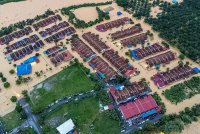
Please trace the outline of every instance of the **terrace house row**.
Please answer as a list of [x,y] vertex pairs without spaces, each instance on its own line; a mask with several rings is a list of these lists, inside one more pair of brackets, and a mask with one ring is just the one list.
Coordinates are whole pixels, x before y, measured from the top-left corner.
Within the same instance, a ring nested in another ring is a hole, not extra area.
[[61,16],[58,14],[53,16],[52,16],[41,21],[34,24],[33,23],[33,28],[37,31],[41,28],[45,27],[49,25],[58,21],[58,20],[62,20]]
[[24,48],[18,50],[10,54],[6,55],[6,56],[9,61],[13,60],[16,61],[20,59],[21,59],[27,55],[31,54],[33,51],[37,51],[44,46],[44,44],[42,40],[40,40],[38,41],[33,43],[24,47]]
[[126,77],[129,77],[134,74],[137,70],[137,69],[132,66],[129,62],[129,61],[124,58],[125,57],[120,57],[117,52],[112,49],[105,51],[102,55],[116,68],[119,72],[120,73]]
[[145,41],[146,39],[147,41],[147,35],[144,33],[137,35],[124,39],[120,41],[121,43],[124,47],[131,46],[144,43]]
[[89,33],[84,33],[82,36],[86,41],[100,53],[102,53],[110,48],[104,43],[104,42],[100,40],[99,35],[93,34],[95,33],[87,32]]
[[32,28],[30,27],[25,27],[27,28],[23,28],[23,29],[12,33],[8,35],[6,35],[0,38],[0,45],[8,44],[16,38],[17,39],[22,37],[26,35],[28,35],[33,32]]
[[160,45],[157,43],[154,44],[149,46],[148,46],[144,48],[138,48],[131,51],[131,53],[132,57],[136,59],[136,60],[140,60],[151,55],[164,51],[168,50],[169,49],[165,47]]
[[126,17],[119,19],[106,23],[102,24],[96,26],[96,30],[100,31],[101,32],[105,32],[110,29],[124,25],[130,23],[132,20],[130,18]]
[[87,61],[91,59],[95,56],[96,56],[96,53],[88,46],[79,38],[74,38],[76,39],[73,39],[71,43],[73,48],[74,50],[75,48],[75,50],[83,59]]
[[49,35],[53,35],[52,34],[59,31],[60,30],[69,26],[69,23],[65,21],[62,21],[64,22],[60,22],[59,24],[56,24],[49,28],[47,28],[43,31],[41,31],[38,33],[42,36],[40,37],[44,37],[43,38]]
[[3,53],[8,54],[22,47],[24,47],[32,43],[34,43],[38,41],[39,39],[39,37],[35,34],[29,37],[30,38],[25,38],[10,45],[6,46],[5,51],[5,52]]
[[128,60],[127,61],[124,57],[120,57],[117,52],[112,49],[109,49],[111,48],[107,46],[104,42],[100,40],[99,35],[96,35],[90,32],[83,34],[83,38],[93,47],[107,59],[119,72],[121,74],[127,77],[129,77],[133,74],[135,73],[136,69],[137,68],[135,68],[130,64]]
[[141,96],[146,95],[151,91],[149,87],[145,84],[141,82],[134,82],[127,86],[125,86],[119,87],[122,89],[115,89],[118,87],[114,87],[114,86],[110,88],[110,92],[112,96],[117,104],[126,103],[128,101],[136,99]]
[[44,40],[48,43],[57,42],[63,39],[67,36],[69,36],[75,33],[77,31],[72,27],[67,27],[69,28],[65,28],[65,29],[54,34],[49,37],[48,37]]
[[101,57],[95,55],[97,54],[88,46],[79,38],[74,38],[71,43],[72,43],[72,46],[80,56],[88,61],[89,65],[94,69],[100,78],[106,80],[106,81],[111,80],[116,78],[117,73],[110,67],[108,63],[104,61]]
[[146,64],[150,67],[154,67],[152,66],[162,64],[167,64],[176,59],[176,54],[174,52],[170,51],[169,51],[168,52],[155,56],[145,60]]
[[135,35],[134,34],[142,32],[142,28],[139,26],[131,26],[133,27],[124,30],[118,31],[114,33],[111,34],[111,38],[114,40],[120,39],[131,35]]
[[195,74],[194,70],[189,66],[188,65],[184,65],[182,66],[180,65],[170,70],[165,72],[161,72],[154,75],[153,78],[154,84],[158,86],[158,88],[162,88],[170,84],[185,78],[189,78],[188,77]]
[[50,48],[45,51],[44,50],[44,54],[46,54],[49,59],[50,57],[50,61],[56,66],[57,66],[63,62],[65,62],[73,59],[73,57],[71,53],[67,50],[64,48],[62,48],[58,46],[54,46]]

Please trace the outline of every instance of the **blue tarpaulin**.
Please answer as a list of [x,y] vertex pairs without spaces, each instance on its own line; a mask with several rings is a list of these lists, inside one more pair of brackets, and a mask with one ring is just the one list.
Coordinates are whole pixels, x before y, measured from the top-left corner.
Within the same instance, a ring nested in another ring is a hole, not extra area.
[[105,74],[101,73],[102,72],[97,72],[97,73],[103,80],[105,78]]
[[18,76],[23,75],[30,74],[32,70],[32,68],[31,64],[21,64],[23,65],[18,65],[17,68],[17,74]]
[[125,85],[119,84],[115,86],[116,91],[117,90],[121,90],[124,86]]
[[151,110],[145,113],[141,114],[141,117],[144,118],[145,118],[149,116],[157,113],[158,112],[154,109]]
[[38,58],[37,56],[32,56],[34,57],[31,57],[24,61],[24,64],[28,64],[36,61]]
[[118,16],[122,14],[121,10],[120,12],[119,10],[117,13]]
[[199,73],[199,71],[200,71],[198,67],[194,67],[196,68],[193,68],[193,70],[195,73]]
[[135,49],[131,51],[131,55],[134,59],[138,60],[140,59],[136,56],[135,52],[138,50],[136,49]]
[[176,1],[178,0],[172,0],[172,4],[173,2],[174,4],[179,2]]
[[94,64],[89,64],[90,67],[94,68]]

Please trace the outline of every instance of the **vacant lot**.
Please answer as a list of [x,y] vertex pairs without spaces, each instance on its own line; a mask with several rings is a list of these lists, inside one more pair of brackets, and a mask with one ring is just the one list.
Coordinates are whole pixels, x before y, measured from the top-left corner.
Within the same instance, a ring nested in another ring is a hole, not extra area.
[[0,117],[0,120],[4,125],[6,131],[9,131],[21,124],[23,121],[24,120],[20,119],[20,114],[16,111],[14,109],[14,111],[2,117]]
[[119,133],[119,124],[118,122],[108,118],[109,117],[103,116],[99,112],[98,100],[100,100],[96,97],[91,97],[78,102],[73,103],[61,106],[61,107],[50,113],[44,118],[44,122],[45,126],[44,128],[49,128],[44,131],[49,134],[54,134],[56,133],[56,129],[55,128],[70,118],[74,121],[77,130],[82,133],[85,134],[92,132],[94,134],[98,134],[99,132],[103,132],[100,134],[105,134],[109,133],[110,134],[114,134]]
[[31,104],[34,110],[41,110],[47,106],[51,103],[60,98],[71,95],[86,91],[91,90],[94,88],[95,84],[95,82],[90,79],[84,72],[80,66],[79,64],[74,64],[69,67],[64,69],[60,72],[44,81],[44,82],[40,84],[36,87],[38,89],[33,90],[30,95],[31,95]]

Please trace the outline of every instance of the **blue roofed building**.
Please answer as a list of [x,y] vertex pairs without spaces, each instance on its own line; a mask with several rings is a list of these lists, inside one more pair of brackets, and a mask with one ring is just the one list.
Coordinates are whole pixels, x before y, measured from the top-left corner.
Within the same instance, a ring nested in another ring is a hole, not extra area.
[[22,75],[26,75],[31,73],[32,72],[32,68],[31,64],[21,64],[23,65],[18,65],[17,68],[17,74],[18,76]]

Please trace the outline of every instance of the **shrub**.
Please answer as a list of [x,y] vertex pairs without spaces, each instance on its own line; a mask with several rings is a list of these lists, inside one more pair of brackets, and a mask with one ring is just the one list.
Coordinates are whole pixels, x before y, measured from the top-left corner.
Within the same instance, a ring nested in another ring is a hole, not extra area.
[[4,87],[7,88],[11,87],[10,86],[10,84],[11,83],[8,82],[4,83]]
[[3,73],[1,71],[0,73],[0,77],[2,78],[3,77]]
[[14,74],[15,72],[12,68],[9,72],[10,74]]
[[1,78],[2,82],[6,82],[8,80],[4,77]]
[[17,97],[16,96],[12,96],[10,100],[13,102],[16,102],[17,101]]

